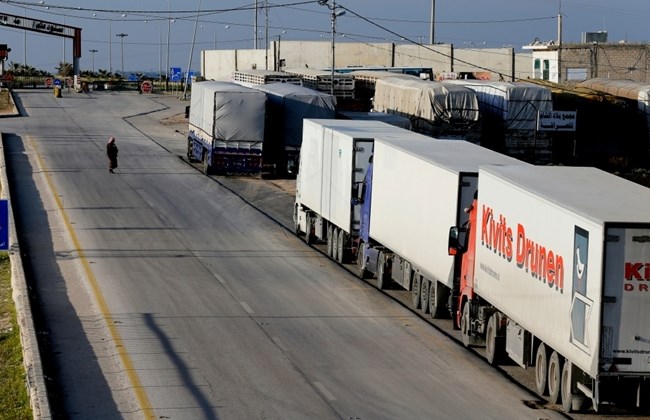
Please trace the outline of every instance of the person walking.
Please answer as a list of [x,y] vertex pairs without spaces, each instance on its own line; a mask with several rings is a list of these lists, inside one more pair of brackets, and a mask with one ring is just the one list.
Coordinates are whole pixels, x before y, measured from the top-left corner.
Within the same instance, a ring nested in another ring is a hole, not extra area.
[[114,170],[118,167],[117,159],[118,153],[118,149],[115,143],[115,138],[111,136],[109,139],[107,146],[107,156],[109,160],[109,172],[114,174]]

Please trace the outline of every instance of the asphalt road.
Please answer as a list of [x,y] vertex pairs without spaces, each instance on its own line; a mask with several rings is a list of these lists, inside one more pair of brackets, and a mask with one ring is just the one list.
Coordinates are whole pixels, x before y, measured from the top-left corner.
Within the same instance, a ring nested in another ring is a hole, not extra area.
[[[536,397],[391,298],[334,263],[282,227],[291,216],[286,184],[255,180],[207,178],[180,158],[185,149],[185,138],[173,119],[186,105],[175,98],[112,92],[84,94],[66,93],[59,100],[48,91],[18,91],[18,105],[25,117],[2,120],[8,174],[29,284],[32,291],[54,418],[286,419],[313,418],[378,419],[410,418],[545,419],[564,417],[555,411],[536,404]],[[115,174],[108,173],[105,145],[109,135],[117,138],[119,166]]]

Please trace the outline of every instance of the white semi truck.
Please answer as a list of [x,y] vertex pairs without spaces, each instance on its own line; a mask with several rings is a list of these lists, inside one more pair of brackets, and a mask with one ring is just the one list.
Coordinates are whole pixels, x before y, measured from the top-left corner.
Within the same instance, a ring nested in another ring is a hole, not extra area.
[[553,403],[560,400],[566,412],[578,408],[589,398],[597,411],[604,403],[624,401],[647,405],[650,390],[650,190],[594,168],[518,166],[485,166],[480,168],[478,197],[470,208],[468,225],[452,227],[449,237],[449,254],[462,254],[457,317],[465,345],[485,345],[488,361],[495,362],[504,351],[514,361],[523,367],[534,366],[537,393],[548,396]]
[[364,180],[364,195],[362,199],[359,249],[357,261],[362,276],[376,275],[378,288],[382,288],[392,281],[411,292],[413,306],[431,314],[433,318],[449,317],[453,312],[454,298],[458,291],[457,260],[447,254],[447,237],[450,225],[461,225],[468,219],[464,209],[470,205],[478,186],[478,165],[488,164],[530,166],[525,163],[465,141],[451,140],[422,141],[422,136],[407,131],[396,136],[392,133],[378,135],[375,141],[373,163]]
[[[397,135],[410,132],[401,128],[378,121],[365,121],[322,119],[305,119],[303,123],[303,134],[298,173],[296,181],[296,198],[294,212],[295,231],[298,235],[305,234],[305,240],[309,243],[313,243],[317,240],[326,241],[328,255],[339,262],[346,262],[355,251],[354,239],[358,237],[360,218],[360,196],[365,175],[373,150],[374,138],[381,134],[393,133]],[[431,138],[421,136],[429,142],[436,141]]]

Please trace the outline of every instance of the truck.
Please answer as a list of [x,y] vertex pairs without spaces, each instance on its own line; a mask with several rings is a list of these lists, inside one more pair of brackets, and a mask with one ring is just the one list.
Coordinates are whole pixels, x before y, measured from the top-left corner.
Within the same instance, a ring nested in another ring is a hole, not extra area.
[[482,117],[482,129],[481,144],[486,147],[535,164],[549,164],[552,160],[552,137],[549,132],[537,130],[538,113],[547,113],[553,111],[552,95],[550,88],[527,82],[513,82],[467,79],[458,80],[446,80],[440,83],[450,86],[461,86],[473,90],[477,95],[479,107]]
[[469,219],[466,225],[455,224],[448,233],[449,255],[462,256],[459,277],[460,287],[456,316],[465,346],[485,346],[486,359],[493,364],[506,355],[519,366],[534,368],[536,392],[554,403],[560,401],[566,412],[583,408],[590,400],[596,411],[611,403],[647,404],[650,390],[650,192],[647,188],[594,168],[538,166],[486,166],[479,168],[478,195],[468,210]]
[[528,164],[468,142],[455,140],[422,141],[422,135],[406,132],[400,135],[380,134],[375,138],[373,161],[364,178],[357,261],[360,277],[377,277],[377,288],[383,289],[390,283],[411,292],[411,301],[413,308],[429,314],[434,318],[451,318],[459,288],[457,270],[461,261],[447,254],[447,237],[450,226],[464,223],[468,220],[464,209],[470,206],[478,185],[479,166],[485,164],[524,166]]
[[375,82],[372,106],[375,111],[384,112],[403,116],[410,119],[414,131],[438,138],[459,139],[479,143],[481,134],[481,116],[477,95],[473,90],[459,85],[451,85],[401,75],[396,76],[377,78]]
[[[298,173],[296,180],[296,195],[293,218],[297,235],[304,236],[306,242],[311,244],[320,241],[327,243],[327,253],[333,259],[342,263],[346,262],[355,254],[354,239],[358,237],[361,204],[359,200],[365,175],[373,149],[374,138],[380,134],[394,133],[399,136],[410,131],[378,121],[330,120],[305,119],[303,123],[303,134]],[[432,138],[421,136],[429,142],[434,142]]]
[[202,162],[203,171],[207,174],[211,173],[257,175],[261,173],[265,122],[266,96],[263,92],[229,82],[206,81],[193,84],[189,116],[187,156],[191,162]]
[[327,93],[287,83],[272,83],[252,87],[267,94],[267,115],[263,156],[263,162],[264,172],[272,176],[293,177],[297,172],[303,132],[303,122],[304,118],[319,119],[334,119],[336,114],[336,97]]

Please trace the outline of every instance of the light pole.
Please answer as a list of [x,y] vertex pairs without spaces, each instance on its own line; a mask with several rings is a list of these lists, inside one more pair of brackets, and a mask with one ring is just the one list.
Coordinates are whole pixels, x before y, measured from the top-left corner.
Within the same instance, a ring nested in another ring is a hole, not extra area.
[[197,29],[198,25],[198,21],[200,16],[201,5],[202,1],[200,0],[199,1],[196,18],[195,21],[191,47],[186,74],[185,85],[184,84],[183,97],[182,95],[183,100],[187,100],[187,92],[188,86],[190,82],[190,74],[192,62],[192,55],[193,57]]
[[175,21],[171,17],[171,0],[168,0],[168,20],[167,43],[167,48],[166,65],[165,90],[168,90],[169,85],[170,67],[170,43],[171,23]]
[[91,49],[88,51],[92,53],[92,71],[94,74],[95,70],[95,65],[94,56],[97,51],[98,53],[98,50],[96,49]]
[[124,50],[123,45],[124,47],[124,37],[128,36],[128,34],[124,33],[120,33],[115,35],[118,37],[120,37],[121,41],[121,76],[124,77],[124,53],[123,55]]

